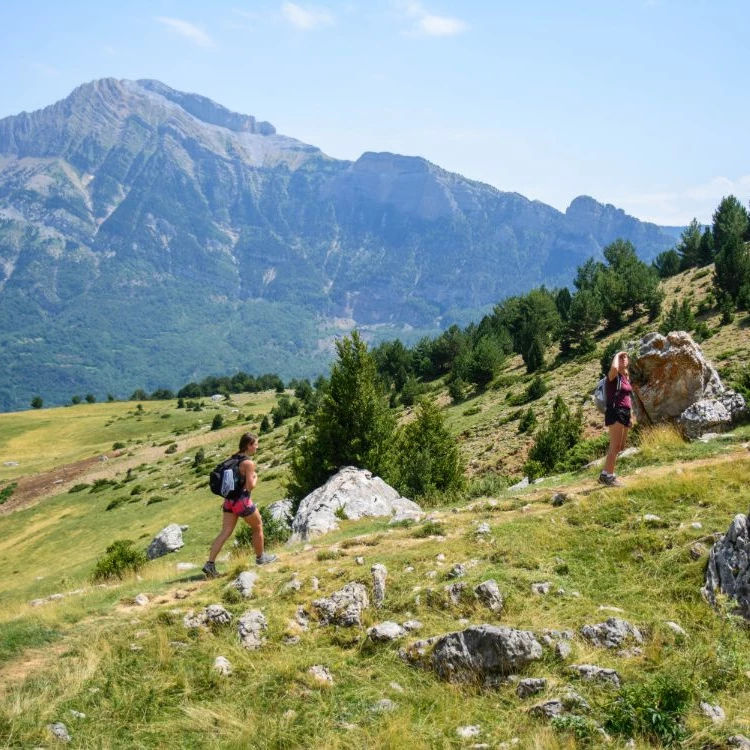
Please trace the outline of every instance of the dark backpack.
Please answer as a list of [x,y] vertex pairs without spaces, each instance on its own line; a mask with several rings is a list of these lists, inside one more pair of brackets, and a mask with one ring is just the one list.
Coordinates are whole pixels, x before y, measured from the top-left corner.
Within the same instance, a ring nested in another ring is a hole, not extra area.
[[235,454],[218,465],[209,475],[209,486],[212,492],[227,499],[236,499],[241,494],[244,484],[244,482],[239,470],[239,466],[243,461],[247,460],[247,456],[243,454]]

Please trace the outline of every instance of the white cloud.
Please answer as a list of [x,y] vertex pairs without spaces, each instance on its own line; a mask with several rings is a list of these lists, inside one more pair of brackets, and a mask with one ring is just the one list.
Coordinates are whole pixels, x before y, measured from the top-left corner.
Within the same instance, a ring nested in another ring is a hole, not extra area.
[[292,25],[299,29],[306,30],[312,30],[332,25],[335,21],[333,14],[325,8],[302,7],[290,2],[284,2],[281,8],[282,13],[285,19]]
[[211,47],[215,46],[214,40],[203,30],[191,23],[180,19],[165,17],[157,17],[156,20],[163,24],[172,31],[199,46],[204,47]]
[[715,177],[703,184],[688,187],[681,191],[628,195],[611,201],[615,205],[644,221],[649,221],[662,225],[687,225],[694,217],[704,224],[709,224],[713,214],[722,198],[733,194],[745,205],[750,195],[750,175],[745,175],[733,180],[726,177]]
[[452,17],[438,15],[430,12],[418,2],[414,1],[400,3],[401,11],[409,20],[412,25],[407,33],[416,36],[428,36],[441,37],[454,36],[463,32],[468,28],[467,23],[460,19]]

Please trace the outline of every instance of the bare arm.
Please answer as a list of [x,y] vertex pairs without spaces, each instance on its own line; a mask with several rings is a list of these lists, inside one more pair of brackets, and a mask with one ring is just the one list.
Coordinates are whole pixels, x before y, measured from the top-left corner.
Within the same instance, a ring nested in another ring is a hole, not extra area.
[[627,352],[621,351],[615,354],[612,361],[608,374],[608,380],[612,381],[617,377],[619,369],[619,363],[621,355],[627,355]]
[[256,485],[258,480],[255,463],[248,459],[240,463],[240,472],[244,479],[244,489],[250,494],[251,494]]

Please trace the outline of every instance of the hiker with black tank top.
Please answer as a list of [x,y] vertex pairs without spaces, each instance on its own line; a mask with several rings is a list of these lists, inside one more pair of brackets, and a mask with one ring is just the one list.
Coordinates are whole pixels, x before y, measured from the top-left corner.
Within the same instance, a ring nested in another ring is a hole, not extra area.
[[263,523],[259,512],[252,499],[252,492],[258,481],[255,463],[252,459],[258,448],[258,437],[246,432],[240,439],[237,457],[241,459],[238,467],[242,483],[240,492],[225,499],[222,506],[222,530],[212,543],[207,561],[202,569],[207,578],[213,578],[219,576],[215,567],[215,560],[224,544],[234,531],[239,518],[243,519],[252,529],[252,542],[256,557],[256,564],[262,565],[274,562],[277,558],[264,552]]
[[622,482],[617,478],[614,472],[617,455],[624,449],[629,429],[632,425],[632,389],[629,379],[629,358],[627,352],[621,351],[614,355],[607,377],[605,388],[606,402],[605,425],[609,429],[610,442],[604,468],[599,477],[599,483],[609,486],[622,486]]

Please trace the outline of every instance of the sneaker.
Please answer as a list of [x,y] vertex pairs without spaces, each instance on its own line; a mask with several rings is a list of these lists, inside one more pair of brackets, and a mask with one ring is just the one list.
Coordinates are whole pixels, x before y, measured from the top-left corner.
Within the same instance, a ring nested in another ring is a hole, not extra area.
[[607,472],[602,471],[599,476],[598,480],[599,484],[601,484],[609,486],[610,484],[610,477],[613,476],[606,473]]
[[614,475],[614,474],[609,477],[608,485],[614,487],[623,487],[626,485],[616,477],[618,476]]
[[219,573],[216,569],[214,562],[209,561],[204,564],[202,571],[206,577],[210,579],[219,577]]
[[276,555],[268,554],[264,552],[262,555],[256,557],[256,565],[264,565],[272,563],[276,561],[277,557]]

